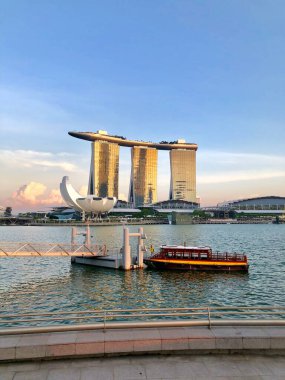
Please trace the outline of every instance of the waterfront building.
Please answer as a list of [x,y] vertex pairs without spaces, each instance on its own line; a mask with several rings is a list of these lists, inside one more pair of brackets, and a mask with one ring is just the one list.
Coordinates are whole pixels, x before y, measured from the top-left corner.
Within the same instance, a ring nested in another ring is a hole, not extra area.
[[285,197],[277,196],[262,196],[264,197],[259,197],[228,201],[226,202],[220,203],[216,206],[222,210],[233,210],[237,213],[254,214],[285,214]]
[[129,194],[129,202],[133,203],[135,207],[153,203],[157,201],[157,159],[158,155],[157,153],[157,149],[153,148],[140,147],[134,146],[131,151],[131,160],[132,164]]
[[97,216],[102,214],[107,213],[113,208],[117,201],[117,197],[99,197],[92,194],[86,195],[88,196],[83,196],[75,190],[69,181],[69,177],[64,176],[60,185],[60,189],[61,195],[64,200],[69,207],[83,214],[82,215],[83,219],[85,218],[85,212],[92,215],[97,215]]
[[119,145],[115,143],[111,143],[106,141],[99,141],[101,140],[92,142],[91,149],[91,157],[90,172],[88,190],[88,195],[94,195],[98,197],[114,197],[118,198],[119,169]]
[[170,180],[170,193],[169,198],[172,200],[180,200],[197,203],[196,192],[196,151],[194,150],[174,149],[170,151],[171,182]]
[[180,213],[192,214],[194,211],[198,209],[200,205],[199,204],[195,202],[191,202],[180,200],[165,200],[167,201],[163,201],[157,202],[149,206],[155,210],[160,213],[167,213],[169,214],[173,212]]

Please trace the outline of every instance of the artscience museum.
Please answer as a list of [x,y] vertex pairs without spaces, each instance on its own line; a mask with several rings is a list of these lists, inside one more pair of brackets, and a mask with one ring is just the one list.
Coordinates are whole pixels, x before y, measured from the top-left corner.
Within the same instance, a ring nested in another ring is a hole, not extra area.
[[83,196],[77,192],[69,182],[69,177],[64,176],[60,185],[60,189],[61,195],[67,205],[76,210],[76,211],[89,213],[97,215],[103,214],[109,212],[113,208],[117,201],[116,197],[99,197],[92,195]]

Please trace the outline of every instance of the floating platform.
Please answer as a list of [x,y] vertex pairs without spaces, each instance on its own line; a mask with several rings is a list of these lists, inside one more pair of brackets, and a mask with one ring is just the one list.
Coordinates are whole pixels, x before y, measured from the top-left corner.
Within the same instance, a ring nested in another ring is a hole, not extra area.
[[91,266],[102,267],[106,268],[119,269],[123,267],[123,262],[122,258],[114,255],[109,255],[111,256],[91,257],[77,256],[71,258],[71,262],[75,264],[89,265]]

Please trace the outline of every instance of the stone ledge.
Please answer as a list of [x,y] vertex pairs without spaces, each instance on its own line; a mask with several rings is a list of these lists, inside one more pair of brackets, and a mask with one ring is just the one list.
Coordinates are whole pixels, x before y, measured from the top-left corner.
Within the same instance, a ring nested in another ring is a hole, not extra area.
[[72,332],[18,335],[0,337],[0,361],[9,361],[38,360],[79,357],[133,355],[153,353],[164,354],[229,353],[256,352],[274,354],[278,353],[284,355],[285,351],[285,327],[272,328],[268,327],[213,327],[209,329],[205,327],[192,327],[132,329],[99,331]]

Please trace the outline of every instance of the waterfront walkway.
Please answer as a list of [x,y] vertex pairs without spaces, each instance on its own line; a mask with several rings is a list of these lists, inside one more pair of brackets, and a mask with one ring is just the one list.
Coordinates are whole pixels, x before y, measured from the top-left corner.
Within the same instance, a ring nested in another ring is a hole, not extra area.
[[147,354],[153,353],[158,354],[181,353],[186,354],[247,353],[252,352],[256,353],[285,354],[285,326],[240,326],[224,327],[214,326],[210,329],[205,326],[195,326],[193,327],[172,327],[140,328],[108,329],[104,331],[100,329],[96,330],[36,333],[5,335],[0,336],[0,361],[39,360],[62,359],[78,357],[94,357]]
[[31,362],[7,364],[0,365],[0,380],[36,380],[136,380],[140,379],[155,380],[162,379],[183,380],[224,380],[229,379],[240,380],[284,380],[285,376],[285,358],[281,356],[244,355],[238,354],[236,355],[180,355],[160,356],[156,355],[142,356],[131,356],[111,358],[98,358],[63,360],[38,362]]
[[219,327],[214,325],[211,329],[201,326],[194,327],[173,327],[113,329],[102,330],[40,333],[5,335],[0,336],[0,380],[41,379],[77,380],[100,379],[207,379],[285,379],[285,328],[281,326],[261,326],[257,327],[245,326]]

